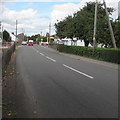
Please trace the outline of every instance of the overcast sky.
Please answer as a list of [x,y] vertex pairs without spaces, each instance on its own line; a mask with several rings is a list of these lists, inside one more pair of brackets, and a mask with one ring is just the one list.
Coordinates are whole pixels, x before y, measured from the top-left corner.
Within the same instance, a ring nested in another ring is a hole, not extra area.
[[[65,18],[66,16],[71,15],[77,11],[84,6],[86,2],[92,1],[96,1],[94,0],[57,0],[57,3],[56,0],[4,0],[4,2],[1,2],[0,5],[0,14],[2,14],[2,16],[1,20],[3,24],[4,28],[10,32],[15,32],[15,21],[18,20],[18,33],[25,32],[25,34],[29,35],[40,34],[44,34],[49,31],[49,23],[51,23],[51,33],[53,34],[55,33],[54,24],[55,22],[56,24],[57,20],[61,20]],[[113,18],[117,18],[118,14],[118,1],[120,0],[106,0],[107,6],[108,7],[112,7],[116,10],[113,14],[112,16]],[[102,0],[100,0],[98,1],[102,2]]]

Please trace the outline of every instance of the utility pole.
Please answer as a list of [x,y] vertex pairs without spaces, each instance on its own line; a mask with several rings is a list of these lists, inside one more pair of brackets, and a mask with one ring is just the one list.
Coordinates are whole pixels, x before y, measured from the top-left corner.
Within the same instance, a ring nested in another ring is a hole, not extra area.
[[97,17],[98,5],[98,0],[96,0],[95,9],[94,24],[94,28],[93,41],[93,46],[95,51],[96,47],[96,43],[97,45],[96,40],[96,36],[97,24]]
[[49,23],[49,42],[50,42],[51,30],[51,23]]
[[22,33],[24,33],[23,28],[22,29]]
[[3,41],[3,25],[2,27],[2,43]]
[[16,19],[16,42],[17,40],[17,27],[18,21]]
[[103,0],[103,5],[104,3],[105,10],[108,20],[109,27],[112,41],[114,48],[117,48],[115,41],[115,39],[112,27],[109,17],[109,15],[106,4],[105,0]]
[[23,40],[25,40],[25,35],[24,37],[25,33],[24,35],[24,29],[22,28]]
[[3,26],[1,20],[0,23],[0,37],[2,40],[3,43]]
[[41,33],[41,38],[42,36],[42,31]]
[[0,37],[2,40],[2,29],[1,20],[0,23]]

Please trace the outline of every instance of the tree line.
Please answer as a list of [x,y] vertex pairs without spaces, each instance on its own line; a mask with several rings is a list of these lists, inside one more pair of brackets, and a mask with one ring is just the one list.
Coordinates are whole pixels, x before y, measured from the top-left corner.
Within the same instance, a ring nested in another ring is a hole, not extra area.
[[[93,2],[87,2],[85,6],[81,9],[72,15],[67,16],[64,20],[60,21],[55,24],[56,31],[56,35],[61,39],[66,38],[71,38],[69,39],[73,40],[73,38],[77,38],[79,40],[83,40],[85,44],[85,46],[88,46],[89,44],[93,45],[93,35],[94,23],[95,5],[97,3]],[[104,9],[103,4],[99,3],[98,6],[97,24],[97,29],[96,38],[97,44],[101,44],[103,46],[112,48],[113,46],[111,38],[108,24],[107,19],[107,17],[105,11],[105,7]],[[120,27],[120,23],[118,19],[115,20],[111,18],[110,19],[112,25],[115,38],[117,47],[119,47],[120,49],[120,39],[119,41],[120,35],[120,29],[117,29]],[[109,15],[113,15],[111,14],[115,11],[114,10],[113,8],[107,8],[109,13]]]

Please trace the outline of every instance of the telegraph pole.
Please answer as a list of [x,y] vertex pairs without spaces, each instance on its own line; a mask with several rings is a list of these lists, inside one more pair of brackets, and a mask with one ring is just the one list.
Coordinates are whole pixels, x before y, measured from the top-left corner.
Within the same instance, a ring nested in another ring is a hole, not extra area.
[[2,40],[2,29],[1,20],[0,23],[0,37]]
[[22,29],[22,33],[24,33],[23,28]]
[[23,40],[25,40],[25,37],[24,34],[25,36],[24,29],[22,28]]
[[42,31],[41,33],[41,38],[42,36]]
[[112,27],[109,17],[109,15],[106,4],[105,0],[103,0],[103,5],[104,3],[105,10],[108,20],[109,28],[111,36],[112,41],[114,48],[117,48],[115,41],[115,39]]
[[1,20],[0,23],[0,37],[2,40],[3,43],[3,26]]
[[49,42],[50,42],[51,30],[51,23],[49,23]]
[[17,27],[18,21],[16,19],[16,42],[17,40]]
[[93,46],[95,51],[96,47],[96,43],[97,45],[96,40],[96,36],[97,24],[97,17],[98,5],[98,0],[96,0],[95,10],[94,23],[94,28],[93,41]]
[[51,23],[49,23],[49,34],[51,34]]
[[3,25],[2,27],[2,42],[3,40]]

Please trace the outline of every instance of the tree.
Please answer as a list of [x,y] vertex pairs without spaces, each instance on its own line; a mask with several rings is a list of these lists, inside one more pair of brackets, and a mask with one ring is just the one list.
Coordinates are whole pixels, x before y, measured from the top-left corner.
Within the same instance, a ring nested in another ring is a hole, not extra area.
[[88,46],[90,41],[92,41],[93,31],[94,16],[94,11],[95,3],[93,2],[94,3],[89,2],[88,4],[87,2],[87,5],[83,7],[84,8],[79,11],[73,16],[75,16],[76,24],[77,22],[76,27],[77,31],[76,32],[76,37],[79,37],[79,39],[84,40],[85,46]]
[[11,38],[9,33],[5,30],[3,32],[3,41],[7,42],[11,42]]
[[117,47],[120,48],[120,22],[117,20],[116,19],[113,23],[113,29],[116,42]]
[[[71,38],[75,37],[78,38],[82,40],[84,40],[85,46],[88,46],[90,42],[92,45],[93,43],[93,36],[94,20],[95,2],[88,2],[84,7],[77,12],[76,13],[75,12],[73,17],[71,16],[66,17],[63,21],[61,21],[56,24],[55,24],[57,36],[61,38],[65,38],[65,37],[73,39]],[[98,44],[102,44],[106,46],[107,47],[112,47],[112,41],[110,35],[109,29],[107,21],[107,17],[105,11],[105,9],[102,4],[99,3],[98,6],[98,12],[97,21],[98,19],[97,26],[96,40]],[[113,8],[107,8],[110,15],[113,12]],[[111,22],[113,22],[112,19]]]
[[[109,27],[107,19],[108,19],[105,12],[105,8],[103,8],[103,4],[99,4],[98,9],[98,16],[97,21],[98,19],[97,26],[97,34],[96,32],[97,36],[96,34],[97,42],[99,45],[100,43],[104,45],[106,46],[104,47],[113,47],[112,40],[111,39]],[[109,13],[109,15],[111,15],[114,9],[112,8],[107,8]],[[113,22],[112,18],[111,20],[111,24]]]
[[[95,2],[90,2],[85,6],[84,6],[82,10],[78,11],[75,15],[77,24],[76,26],[77,28],[77,32],[80,32],[76,34],[79,38],[84,40],[85,44],[85,46],[88,46],[89,43],[93,44],[93,36],[94,20],[94,16]],[[96,40],[99,45],[101,43],[107,46],[109,45],[110,46],[112,42],[111,41],[109,29],[107,21],[107,17],[105,12],[105,8],[103,8],[103,4],[100,4],[99,2],[98,6],[98,10],[97,23],[97,27]],[[112,8],[108,8],[109,15],[110,14],[114,11],[113,10]]]
[[66,37],[65,34],[65,27],[66,25],[65,20],[63,21],[61,21],[56,24],[55,25],[56,31],[56,35],[61,39]]

